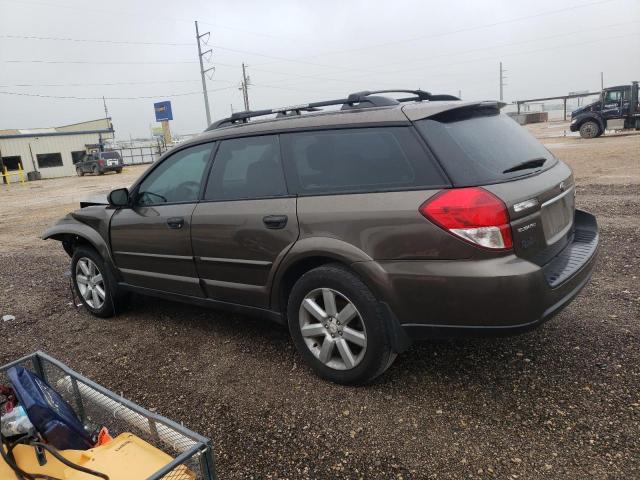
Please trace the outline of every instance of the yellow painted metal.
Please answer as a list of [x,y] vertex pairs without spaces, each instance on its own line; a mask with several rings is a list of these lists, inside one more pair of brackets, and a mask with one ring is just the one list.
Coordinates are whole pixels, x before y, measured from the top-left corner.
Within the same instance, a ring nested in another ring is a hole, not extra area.
[[[171,462],[173,458],[150,444],[130,433],[123,433],[107,444],[86,451],[70,450],[59,451],[61,455],[68,460],[78,465],[106,474],[110,480],[143,480],[149,477]],[[47,463],[43,466],[39,465],[33,447],[25,445],[17,445],[13,451],[18,466],[24,471],[30,474],[41,474],[51,476],[63,480],[97,480],[94,476],[69,468],[46,452]],[[195,475],[184,466],[180,466],[169,474],[172,480],[196,480]],[[0,458],[0,480],[8,480],[16,477],[7,464]]]
[[10,186],[11,182],[11,177],[17,176],[19,183],[24,184],[25,182],[24,173],[21,162],[18,162],[18,171],[8,171],[5,165],[3,168],[2,174],[0,174],[0,177],[6,179],[7,186]]

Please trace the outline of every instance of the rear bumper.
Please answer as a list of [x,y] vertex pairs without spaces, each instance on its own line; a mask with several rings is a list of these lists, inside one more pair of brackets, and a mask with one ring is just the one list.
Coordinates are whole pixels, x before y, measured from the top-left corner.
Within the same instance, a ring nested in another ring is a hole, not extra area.
[[371,284],[398,320],[399,324],[409,338],[416,339],[462,335],[508,335],[520,333],[534,328],[553,316],[572,301],[589,281],[597,257],[598,237],[597,224],[594,215],[576,210],[575,233],[571,242],[555,257],[542,267],[514,255],[484,260],[418,261],[388,261],[355,263],[354,267],[365,278],[372,280]]

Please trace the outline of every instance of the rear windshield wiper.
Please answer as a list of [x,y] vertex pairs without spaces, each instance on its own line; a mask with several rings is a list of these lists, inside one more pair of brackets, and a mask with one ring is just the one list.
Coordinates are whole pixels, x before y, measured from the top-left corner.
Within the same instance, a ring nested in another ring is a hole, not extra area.
[[516,171],[529,169],[542,167],[547,160],[544,158],[534,158],[536,159],[527,160],[507,169],[502,172],[504,174],[514,172]]

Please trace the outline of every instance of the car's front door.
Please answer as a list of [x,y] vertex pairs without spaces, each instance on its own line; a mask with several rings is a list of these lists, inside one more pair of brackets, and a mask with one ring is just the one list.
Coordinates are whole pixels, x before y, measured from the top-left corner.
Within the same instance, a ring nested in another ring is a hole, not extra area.
[[621,114],[621,110],[623,97],[623,89],[615,90],[608,90],[604,92],[603,104],[601,113],[604,118],[609,119],[620,118]]
[[222,141],[216,154],[203,198],[194,211],[192,222],[192,243],[197,269],[208,297],[216,300],[265,308],[269,307],[269,285],[277,266],[298,237],[298,225],[296,211],[296,198],[288,195],[280,154],[278,135],[263,136],[226,140]]
[[168,157],[150,171],[132,192],[132,207],[118,210],[112,218],[110,232],[112,249],[115,263],[126,283],[140,287],[198,297],[204,296],[196,273],[190,235],[192,215],[200,196],[203,178],[214,147],[212,142],[182,149]]

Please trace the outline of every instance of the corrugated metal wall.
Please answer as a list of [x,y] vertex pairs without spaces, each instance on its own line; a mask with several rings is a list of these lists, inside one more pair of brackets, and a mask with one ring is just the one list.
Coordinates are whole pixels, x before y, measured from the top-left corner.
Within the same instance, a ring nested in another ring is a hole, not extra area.
[[[85,144],[97,144],[99,140],[99,134],[84,134],[78,135],[50,136],[0,139],[0,151],[3,157],[12,156],[20,156],[25,173],[36,169],[41,172],[42,178],[52,178],[76,175],[71,153],[73,151],[85,151]],[[35,169],[33,163],[37,161],[37,154],[60,152],[64,166],[43,168],[36,165]]]

